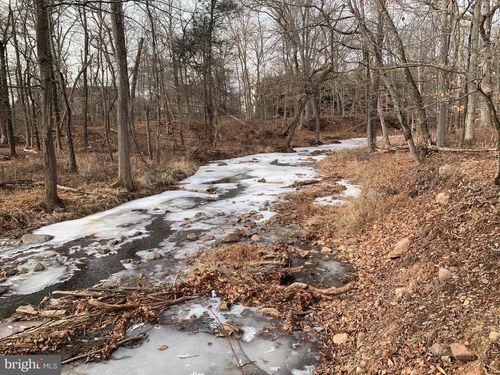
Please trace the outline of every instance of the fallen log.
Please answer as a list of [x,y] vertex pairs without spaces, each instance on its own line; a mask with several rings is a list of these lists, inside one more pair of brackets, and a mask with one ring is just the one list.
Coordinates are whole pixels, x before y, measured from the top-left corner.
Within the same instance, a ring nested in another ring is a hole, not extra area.
[[457,148],[442,147],[434,146],[430,146],[428,147],[430,150],[434,150],[446,152],[463,152],[467,153],[486,152],[494,152],[499,151],[495,148],[481,149],[477,149]]

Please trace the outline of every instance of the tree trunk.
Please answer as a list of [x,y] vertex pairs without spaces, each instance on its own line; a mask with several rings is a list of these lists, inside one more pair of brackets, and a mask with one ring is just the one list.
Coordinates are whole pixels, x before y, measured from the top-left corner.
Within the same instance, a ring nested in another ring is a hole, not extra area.
[[[438,73],[438,88],[437,86],[439,104],[437,124],[436,143],[437,147],[443,147],[445,144],[445,139],[447,130],[448,110],[448,104],[447,100],[448,96],[447,79],[447,72],[442,68]],[[450,33],[449,26],[449,8],[450,0],[443,0],[443,7],[441,17],[440,53],[440,63],[444,69],[448,64],[449,42]]]
[[118,150],[118,179],[117,184],[125,188],[131,192],[134,188],[131,171],[128,128],[129,130],[129,82],[127,66],[127,54],[126,47],[123,8],[120,0],[114,0],[111,2],[112,24],[112,28],[114,39],[118,80],[117,89],[118,94],[117,105]]
[[89,145],[88,136],[88,120],[89,116],[88,105],[88,67],[89,45],[89,37],[87,25],[87,16],[85,7],[80,7],[81,11],[83,27],[84,31],[84,42],[83,61],[82,63],[84,68],[83,75],[83,100],[84,98],[83,107],[83,144],[86,149]]
[[295,131],[299,124],[300,117],[304,109],[304,107],[307,102],[308,98],[300,98],[297,103],[295,112],[294,117],[292,121],[288,127],[286,133],[285,131],[286,137],[285,142],[282,148],[284,152],[288,152],[292,151],[291,144]]
[[412,98],[416,107],[417,125],[425,144],[430,144],[431,139],[428,127],[428,121],[426,112],[424,106],[422,96],[411,71],[408,65],[408,59],[407,59],[405,46],[393,21],[387,10],[384,0],[377,0],[380,10],[395,39],[397,52],[401,61],[404,65],[403,69],[405,78],[409,86]]
[[382,105],[381,95],[378,95],[377,102],[377,110],[379,118],[381,125],[383,137],[383,141],[386,147],[388,148],[391,146],[390,143],[388,131],[385,119],[384,112]]
[[[481,17],[482,0],[477,0],[475,3],[474,8],[470,39],[470,59],[468,73],[468,79],[471,81],[478,78],[479,60],[479,32]],[[473,142],[475,138],[475,121],[476,115],[477,97],[476,93],[473,93],[468,96],[465,126],[464,140],[467,144]]]
[[15,157],[16,153],[15,140],[13,126],[12,110],[10,102],[7,78],[8,70],[7,72],[6,51],[6,46],[3,41],[0,40],[0,113],[0,120],[2,128],[5,129],[7,141],[9,145],[9,153],[11,157]]
[[62,202],[58,196],[57,191],[57,168],[55,151],[52,136],[52,119],[54,83],[53,60],[50,45],[50,36],[48,8],[47,0],[36,0],[36,31],[37,49],[40,75],[41,89],[41,102],[43,145],[45,168],[45,182],[44,205],[47,210],[51,211],[58,207],[63,207]]

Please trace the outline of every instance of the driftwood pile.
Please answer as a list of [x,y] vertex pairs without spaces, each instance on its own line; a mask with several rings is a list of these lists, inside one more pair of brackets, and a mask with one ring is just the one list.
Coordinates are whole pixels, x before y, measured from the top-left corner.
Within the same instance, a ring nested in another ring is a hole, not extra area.
[[215,250],[199,257],[192,267],[192,272],[181,281],[160,287],[141,287],[92,288],[79,291],[55,291],[38,306],[20,306],[9,321],[32,321],[31,328],[0,339],[0,352],[4,354],[35,354],[62,353],[64,363],[82,359],[99,361],[108,358],[114,350],[120,346],[141,340],[144,336],[130,337],[126,335],[127,329],[134,324],[143,322],[158,323],[161,311],[169,307],[198,297],[209,297],[214,291],[228,303],[238,303],[261,306],[262,312],[282,319],[284,330],[292,330],[312,305],[320,300],[328,300],[351,289],[350,285],[339,288],[320,289],[300,282],[283,283],[290,275],[301,271],[302,267],[290,267],[290,248],[286,246],[260,246],[240,243]]
[[0,352],[5,354],[48,353],[62,353],[65,362],[84,358],[98,360],[107,358],[117,347],[143,337],[126,337],[126,328],[137,322],[156,322],[161,311],[167,307],[187,301],[197,297],[192,295],[178,295],[172,286],[163,288],[126,287],[118,288],[95,288],[82,291],[52,291],[52,298],[47,298],[36,308],[30,305],[19,307],[9,321],[35,321],[34,326],[23,331],[0,339]]

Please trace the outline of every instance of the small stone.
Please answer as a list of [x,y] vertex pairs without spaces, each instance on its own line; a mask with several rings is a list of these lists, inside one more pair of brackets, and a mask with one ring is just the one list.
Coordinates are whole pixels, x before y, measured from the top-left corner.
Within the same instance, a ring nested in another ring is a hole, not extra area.
[[149,252],[147,256],[148,260],[156,260],[162,258],[162,255],[155,251],[151,251],[153,252]]
[[21,237],[21,242],[26,245],[42,243],[52,240],[55,236],[40,234],[26,234]]
[[99,254],[104,255],[109,253],[111,251],[107,248],[98,248],[97,251]]
[[168,345],[164,344],[160,344],[162,345],[159,345],[158,350],[163,351],[168,349],[169,348]]
[[429,352],[436,357],[440,357],[444,355],[446,351],[446,346],[440,343],[435,343],[429,348]]
[[234,232],[224,237],[222,240],[225,243],[232,243],[240,241],[240,235]]
[[21,267],[23,266],[19,267],[18,266],[17,270],[19,274],[23,274],[28,272],[29,271],[27,267]]
[[277,309],[273,308],[260,308],[258,311],[260,314],[273,317],[280,317],[281,315],[281,314]]
[[320,251],[323,254],[328,254],[332,253],[332,249],[330,247],[324,246],[323,246]]
[[410,244],[410,238],[406,237],[397,242],[393,250],[389,252],[388,257],[391,259],[396,259],[402,256],[405,251],[406,251]]
[[489,340],[493,343],[495,343],[499,341],[500,337],[500,333],[495,331],[491,331],[488,336]]
[[112,246],[116,245],[120,243],[120,240],[118,239],[109,239],[107,243]]
[[436,203],[443,205],[447,205],[450,197],[448,193],[440,192],[442,193],[438,193],[435,198]]
[[230,305],[226,302],[224,301],[220,303],[219,308],[218,306],[219,311],[229,311],[230,307]]
[[255,234],[251,236],[251,240],[255,242],[259,242],[260,240],[260,239],[259,235]]
[[36,272],[40,272],[45,270],[45,266],[41,263],[37,263],[34,268],[33,271]]
[[476,355],[469,350],[464,344],[460,343],[452,343],[450,346],[451,351],[453,356],[456,360],[467,362],[468,361],[472,361],[476,359]]
[[9,291],[9,287],[1,285],[0,286],[0,296],[4,294],[8,291]]
[[342,345],[347,343],[349,338],[347,333],[338,333],[340,334],[335,334],[332,339],[334,344],[338,345]]
[[195,233],[189,233],[186,237],[187,240],[191,241],[195,241],[199,238],[198,237]]
[[212,235],[207,234],[207,235],[202,236],[198,239],[199,241],[205,243],[203,242],[207,242],[215,239],[216,238]]
[[438,273],[438,278],[441,283],[444,283],[449,280],[451,276],[451,272],[448,269],[440,267]]
[[258,179],[257,182],[264,183],[266,182],[266,179],[264,178],[260,178],[262,179]]

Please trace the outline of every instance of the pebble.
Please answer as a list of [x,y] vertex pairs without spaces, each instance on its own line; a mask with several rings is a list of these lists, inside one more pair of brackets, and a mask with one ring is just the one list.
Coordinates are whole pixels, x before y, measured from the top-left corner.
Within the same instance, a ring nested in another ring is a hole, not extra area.
[[40,272],[45,270],[45,266],[41,263],[37,263],[34,268],[33,271],[36,272]]
[[349,338],[347,333],[338,333],[340,334],[335,334],[332,339],[334,344],[338,345],[342,345],[347,343]]
[[466,362],[467,361],[471,361],[475,359],[476,359],[476,355],[469,350],[464,344],[460,343],[451,343],[450,347],[453,357],[457,360]]
[[251,236],[251,240],[255,242],[259,242],[260,240],[260,239],[259,235],[255,234]]
[[239,235],[236,233],[231,233],[223,238],[222,241],[226,243],[230,243],[237,242],[240,240],[240,235]]
[[446,351],[446,346],[440,343],[435,343],[429,348],[429,352],[433,355],[437,357],[440,357],[444,355]]
[[436,203],[443,205],[447,205],[449,201],[450,197],[451,196],[447,193],[443,192],[439,193],[438,193],[435,198]]
[[55,237],[54,236],[41,234],[26,234],[21,237],[21,242],[26,245],[33,244],[43,243],[51,240]]
[[226,302],[224,301],[220,303],[219,308],[218,306],[219,311],[229,311],[229,304]]
[[451,276],[451,273],[448,269],[441,267],[438,272],[438,278],[441,283],[444,283],[449,280]]
[[162,258],[162,255],[155,251],[151,251],[153,252],[149,252],[147,256],[148,260],[154,260]]
[[397,242],[393,250],[389,252],[388,257],[391,259],[396,259],[402,256],[405,251],[406,251],[410,244],[410,238],[406,237]]
[[495,343],[499,341],[500,337],[500,333],[495,331],[491,331],[488,336],[489,340],[493,343]]
[[199,239],[200,242],[207,242],[215,239],[216,238],[212,235],[206,234],[208,235],[201,236]]
[[320,252],[323,254],[328,254],[332,253],[332,249],[326,246],[325,246],[321,248]]
[[195,241],[199,238],[198,237],[195,233],[189,233],[188,235],[187,233],[186,239],[190,241]]

